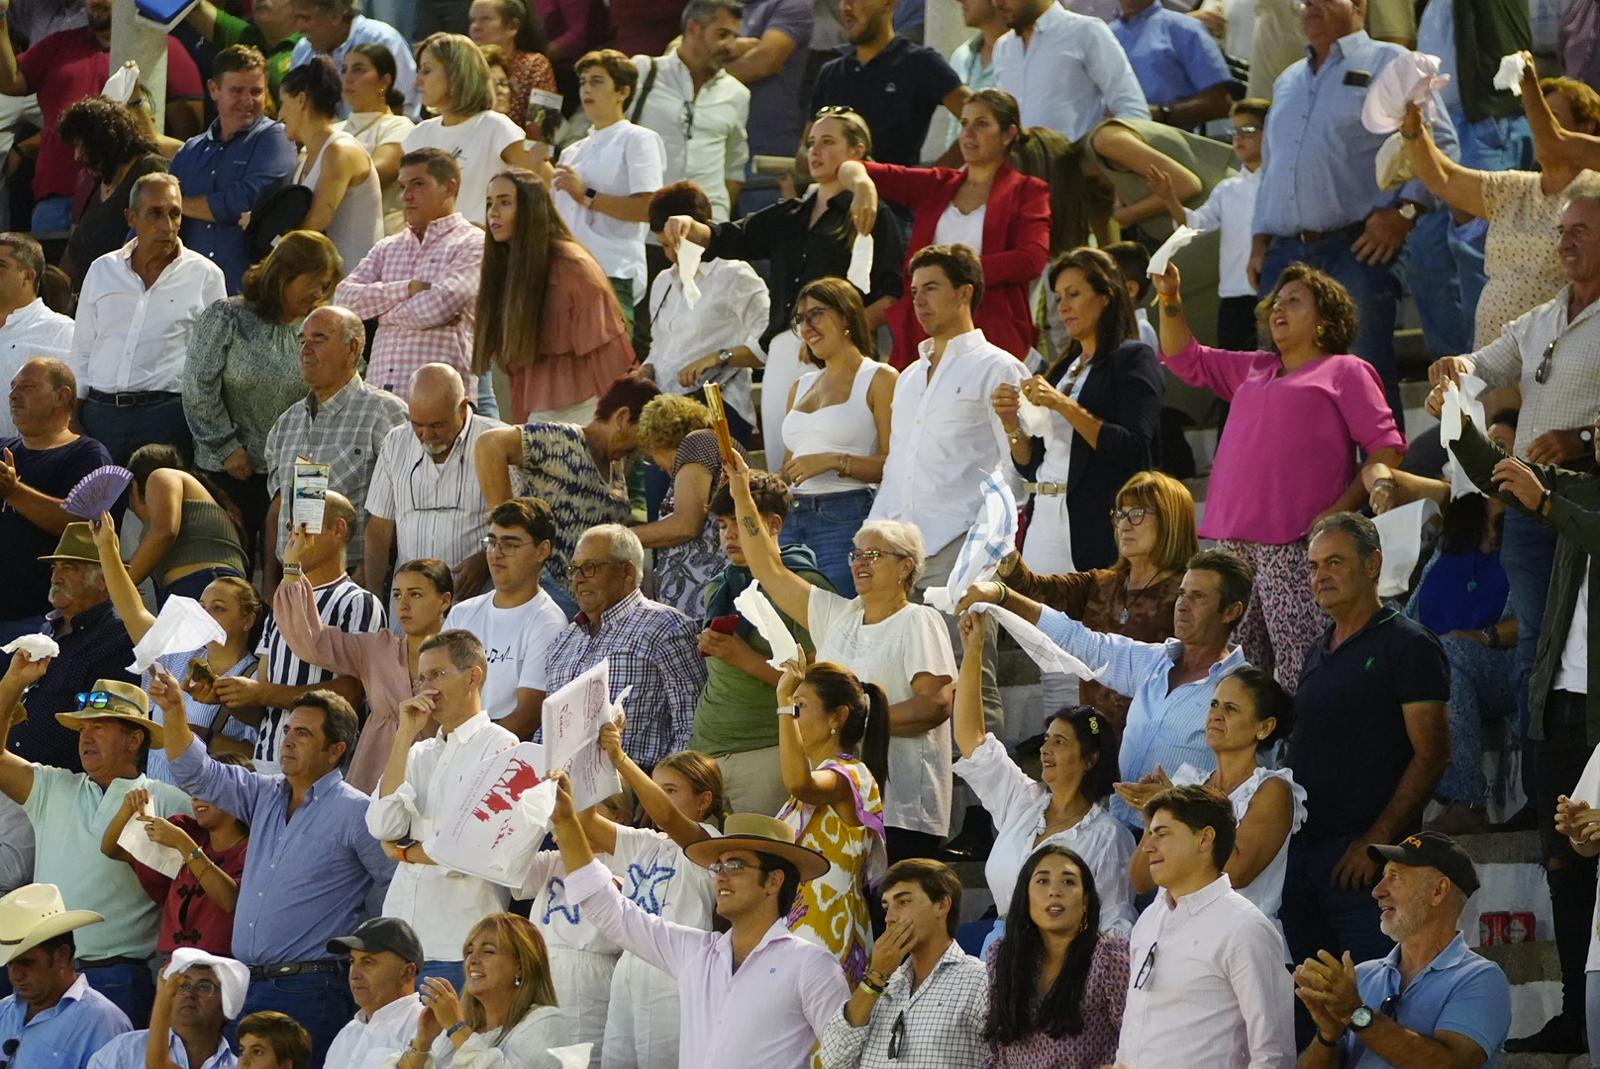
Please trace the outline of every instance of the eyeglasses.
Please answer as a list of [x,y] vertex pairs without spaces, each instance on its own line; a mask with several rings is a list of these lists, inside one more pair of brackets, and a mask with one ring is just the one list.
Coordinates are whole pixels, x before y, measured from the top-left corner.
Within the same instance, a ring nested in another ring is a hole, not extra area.
[[888,556],[905,559],[906,555],[898,552],[875,549],[867,549],[851,548],[846,555],[849,563],[864,561],[870,564],[874,564],[882,558]]
[[180,994],[192,994],[202,997],[209,997],[219,992],[220,988],[217,983],[207,980],[184,982],[180,984],[178,990]]
[[1235,136],[1242,136],[1256,135],[1261,133],[1263,129],[1262,125],[1252,124],[1247,124],[1235,127],[1234,132]]
[[1403,992],[1397,992],[1389,996],[1382,1001],[1379,1008],[1380,1013],[1392,1019],[1396,1018],[1399,1005],[1400,1004]]
[[417,679],[418,684],[432,685],[437,683],[442,679],[455,674],[461,674],[461,670],[455,669],[439,669],[432,672],[420,674]]
[[803,313],[797,312],[790,318],[790,328],[797,330],[804,326],[815,329],[830,309],[819,307],[814,307]]
[[606,560],[571,564],[566,570],[566,574],[569,581],[579,578],[589,579],[597,575],[602,568],[620,563],[614,560]]
[[78,710],[93,709],[106,709],[116,705],[122,705],[134,710],[144,716],[144,711],[135,703],[125,697],[105,691],[94,691],[85,693],[80,692],[76,696]]
[[20,1045],[20,1038],[11,1038],[2,1045],[0,1045],[0,1053],[3,1053],[6,1060],[0,1062],[0,1069],[4,1069],[11,1064],[11,1060],[15,1055]]
[[901,1010],[891,1030],[887,1053],[888,1059],[897,1060],[901,1052],[901,1047],[905,1037],[905,1012]]
[[1535,371],[1534,380],[1537,384],[1543,385],[1548,379],[1551,368],[1553,355],[1556,349],[1557,341],[1553,338],[1546,348],[1540,362]]
[[855,108],[848,106],[824,106],[816,111],[814,115],[814,119],[820,119],[825,117],[851,114],[855,114]]
[[736,874],[742,871],[749,870],[760,871],[760,866],[755,862],[751,862],[736,858],[716,861],[707,866],[707,870],[714,876],[726,874]]
[[1153,942],[1135,978],[1134,989],[1141,989],[1147,982],[1153,969],[1154,962],[1156,955],[1158,944]]
[[683,135],[686,141],[692,138],[694,130],[694,116],[695,114],[693,100],[685,101],[683,106],[682,121],[684,130]]
[[[450,456],[440,465],[434,465],[432,459],[424,453],[414,463],[407,480],[408,489],[412,503],[411,509],[413,513],[456,512],[461,513],[465,487],[471,475],[467,468],[466,457],[468,450],[459,447],[462,443],[456,443]],[[456,495],[454,505],[437,504],[422,506],[418,504],[417,477],[424,463],[435,467],[436,477],[433,481],[437,501],[437,487],[450,475],[444,468],[455,465]]]
[[1153,510],[1145,507],[1134,507],[1125,509],[1112,509],[1109,515],[1114,525],[1125,522],[1134,527],[1138,527]]
[[529,540],[516,538],[505,538],[492,535],[488,535],[481,538],[481,543],[487,552],[499,552],[503,554],[510,555],[531,544]]

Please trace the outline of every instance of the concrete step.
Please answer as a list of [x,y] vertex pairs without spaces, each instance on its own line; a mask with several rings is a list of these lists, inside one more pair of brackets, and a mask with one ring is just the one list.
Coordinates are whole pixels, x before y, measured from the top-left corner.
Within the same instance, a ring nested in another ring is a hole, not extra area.
[[1591,1063],[1589,1055],[1571,1056],[1567,1055],[1530,1053],[1502,1054],[1498,1062],[1501,1069],[1589,1069]]
[[1553,980],[1559,978],[1559,961],[1554,941],[1541,941],[1518,944],[1506,944],[1476,947],[1477,952],[1500,966],[1512,985]]

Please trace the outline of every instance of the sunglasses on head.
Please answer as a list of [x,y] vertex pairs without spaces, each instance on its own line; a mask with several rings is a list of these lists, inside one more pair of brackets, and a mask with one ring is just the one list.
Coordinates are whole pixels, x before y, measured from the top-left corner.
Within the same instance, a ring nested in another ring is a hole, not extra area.
[[76,695],[77,710],[96,709],[103,710],[118,704],[130,708],[143,715],[143,711],[139,708],[137,704],[122,696],[105,691],[94,691],[85,693],[81,692]]

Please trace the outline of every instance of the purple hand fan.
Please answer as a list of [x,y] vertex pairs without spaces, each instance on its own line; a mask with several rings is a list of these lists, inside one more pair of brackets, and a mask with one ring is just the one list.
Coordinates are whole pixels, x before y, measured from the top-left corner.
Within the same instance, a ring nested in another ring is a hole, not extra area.
[[134,475],[128,469],[115,465],[106,465],[92,471],[81,479],[63,501],[63,509],[70,514],[92,521],[111,509],[131,483]]

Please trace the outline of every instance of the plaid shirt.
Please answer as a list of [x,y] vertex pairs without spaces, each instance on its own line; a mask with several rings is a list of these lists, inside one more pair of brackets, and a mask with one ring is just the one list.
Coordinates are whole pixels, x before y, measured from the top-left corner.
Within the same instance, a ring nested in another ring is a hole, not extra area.
[[[429,223],[421,239],[408,227],[378,242],[338,286],[332,302],[348,308],[363,319],[379,319],[367,375],[378,386],[406,400],[413,371],[430,362],[451,364],[471,383],[474,320],[485,234],[458,212]],[[408,288],[414,279],[429,282],[430,288],[411,295]]]
[[[1531,442],[1548,431],[1587,428],[1594,421],[1600,393],[1600,301],[1590,303],[1569,320],[1568,311],[1571,285],[1563,287],[1553,299],[1534,308],[1506,325],[1497,339],[1466,358],[1474,373],[1492,387],[1519,384],[1523,401],[1514,444],[1517,456],[1525,456]],[[1549,365],[1540,383],[1540,370],[1547,358]]]
[[609,681],[612,700],[627,686],[635,687],[625,704],[627,722],[622,741],[626,753],[642,768],[649,771],[660,759],[686,747],[693,727],[695,707],[706,678],[706,666],[697,649],[698,625],[673,608],[648,600],[637,590],[602,614],[598,631],[591,633],[589,618],[582,612],[561,632],[547,652],[546,675],[551,694],[583,672],[609,657]]
[[[351,533],[347,549],[347,564],[353,568],[362,561],[369,486],[380,449],[390,430],[409,421],[407,405],[392,394],[368,384],[357,374],[331,398],[319,405],[311,393],[282,414],[267,435],[266,452],[269,495],[278,495],[292,481],[296,457],[330,465],[329,488],[347,498],[357,510],[357,529]],[[276,541],[280,556],[285,548],[292,510],[286,503],[281,507]]]
[[[891,1069],[900,1064],[937,1065],[951,1069],[981,1069],[990,1051],[983,1037],[989,999],[989,981],[985,963],[969,955],[954,940],[919,987],[912,991],[912,963],[908,958],[889,976],[886,990],[874,1005],[867,1023],[859,1028],[849,1024],[842,1006],[829,1022],[821,1037],[818,1056],[825,1069]],[[896,1053],[889,1054],[892,1042]]]

